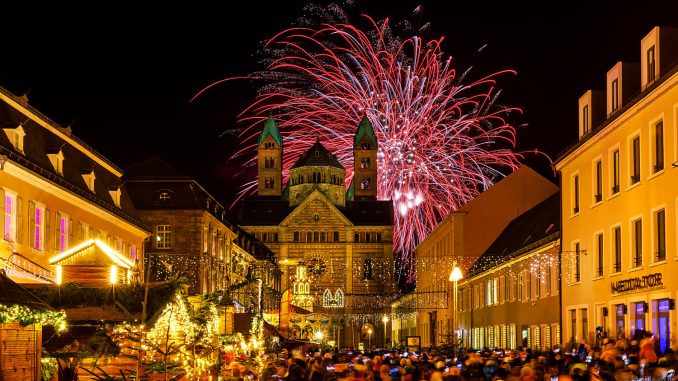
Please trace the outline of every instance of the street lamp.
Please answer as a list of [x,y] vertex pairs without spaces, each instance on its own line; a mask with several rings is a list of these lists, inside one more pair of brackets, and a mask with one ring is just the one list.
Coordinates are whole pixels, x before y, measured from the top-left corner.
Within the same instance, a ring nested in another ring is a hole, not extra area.
[[387,347],[387,341],[386,343],[387,333],[387,324],[389,320],[389,319],[387,315],[384,315],[382,319],[382,320],[384,324],[384,347]]
[[453,319],[452,317],[453,336],[452,334],[454,348],[456,348],[457,342],[456,336],[457,332],[457,291],[458,281],[464,277],[460,269],[455,262],[453,266],[453,269],[448,280],[453,282]]
[[368,348],[371,348],[371,336],[372,332],[373,332],[371,328],[369,328],[368,331]]

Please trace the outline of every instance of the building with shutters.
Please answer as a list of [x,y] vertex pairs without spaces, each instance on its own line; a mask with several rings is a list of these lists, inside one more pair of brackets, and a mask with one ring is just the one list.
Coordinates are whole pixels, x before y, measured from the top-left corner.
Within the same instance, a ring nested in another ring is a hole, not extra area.
[[77,282],[84,285],[100,286],[105,284],[141,281],[144,272],[142,266],[144,240],[150,235],[148,229],[138,218],[121,179],[123,173],[121,169],[75,136],[70,128],[60,126],[32,107],[25,96],[17,96],[0,87],[0,204],[0,265],[6,269],[8,277],[19,283],[56,283]]

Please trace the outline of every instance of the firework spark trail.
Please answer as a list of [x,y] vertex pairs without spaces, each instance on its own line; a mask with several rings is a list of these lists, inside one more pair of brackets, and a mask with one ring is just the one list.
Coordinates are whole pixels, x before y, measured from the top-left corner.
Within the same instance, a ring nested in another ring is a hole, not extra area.
[[[518,108],[494,107],[498,92],[495,87],[497,78],[512,71],[498,72],[467,84],[462,83],[467,74],[457,77],[450,58],[442,59],[441,39],[423,42],[419,37],[409,38],[390,51],[384,36],[388,20],[379,25],[368,16],[364,16],[370,23],[372,29],[369,34],[351,24],[325,24],[318,28],[294,28],[281,32],[268,42],[268,46],[277,46],[289,53],[270,62],[265,75],[252,77],[272,82],[238,118],[247,124],[241,135],[245,143],[235,157],[253,153],[262,120],[272,111],[285,139],[284,175],[303,152],[319,138],[347,169],[347,186],[353,178],[353,138],[358,124],[363,116],[369,117],[379,141],[378,162],[378,199],[394,201],[394,250],[402,253],[405,265],[413,266],[412,249],[446,216],[485,189],[503,175],[500,170],[514,170],[520,165],[522,154],[514,152],[516,130],[503,119]],[[256,188],[256,182],[249,182],[240,194],[252,193]],[[415,274],[406,272],[410,281]]]

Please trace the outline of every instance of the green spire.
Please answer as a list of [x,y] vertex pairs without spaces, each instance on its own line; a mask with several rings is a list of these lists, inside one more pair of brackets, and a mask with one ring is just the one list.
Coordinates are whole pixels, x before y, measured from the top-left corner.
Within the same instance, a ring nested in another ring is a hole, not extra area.
[[277,125],[271,113],[269,115],[265,123],[264,122],[264,127],[259,139],[258,143],[261,144],[265,138],[270,134],[276,142],[282,147],[282,138],[277,127]]
[[377,145],[377,139],[374,132],[372,125],[367,116],[364,116],[361,121],[359,125],[358,131],[357,131],[355,136],[354,145],[357,145],[360,140],[366,135],[369,137],[376,147]]

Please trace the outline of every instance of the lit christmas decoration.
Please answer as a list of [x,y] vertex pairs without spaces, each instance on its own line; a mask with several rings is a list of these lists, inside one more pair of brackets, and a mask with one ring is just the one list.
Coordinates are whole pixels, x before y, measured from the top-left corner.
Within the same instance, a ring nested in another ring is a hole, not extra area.
[[53,326],[56,332],[63,332],[67,329],[66,314],[62,311],[38,311],[25,306],[16,305],[8,306],[0,304],[0,324],[5,324],[17,321],[22,326],[33,324],[49,325]]

